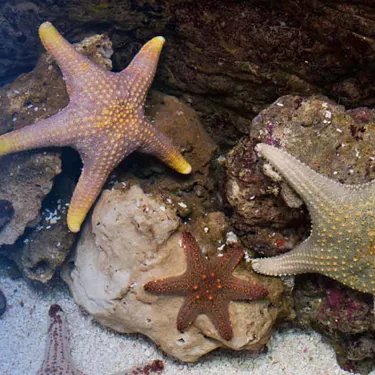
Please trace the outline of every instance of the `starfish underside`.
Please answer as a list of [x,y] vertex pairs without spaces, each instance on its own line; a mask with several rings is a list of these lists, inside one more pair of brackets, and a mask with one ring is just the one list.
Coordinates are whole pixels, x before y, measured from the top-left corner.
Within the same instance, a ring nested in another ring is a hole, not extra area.
[[283,150],[264,144],[258,144],[255,150],[273,166],[300,196],[304,200],[311,216],[312,226],[310,237],[288,253],[272,258],[254,259],[252,265],[254,270],[263,274],[276,276],[306,273],[319,273],[332,278],[354,289],[375,295],[375,182],[358,185],[345,185],[318,174],[310,168]]
[[157,36],[144,45],[128,67],[119,73],[109,72],[96,65],[75,50],[57,31],[50,22],[40,25],[39,34],[42,42],[47,50],[57,62],[65,78],[70,101],[69,105],[57,114],[47,119],[4,135],[0,137],[0,156],[20,151],[49,146],[70,146],[78,151],[82,159],[84,167],[72,199],[68,214],[68,225],[71,231],[78,232],[84,219],[100,192],[109,174],[124,157],[137,150],[154,155],[180,173],[190,173],[191,167],[169,140],[153,125],[144,118],[143,108],[147,92],[152,82],[163,43],[165,39]]
[[186,232],[181,236],[187,262],[187,268],[184,274],[174,277],[160,279],[148,282],[144,287],[147,291],[161,295],[185,296],[185,300],[179,312],[177,319],[177,330],[184,331],[199,314],[206,314],[212,322],[219,333],[225,340],[229,340],[233,337],[233,333],[229,313],[229,301],[234,300],[254,300],[264,297],[268,294],[268,290],[260,284],[247,281],[233,276],[232,273],[243,256],[243,251],[239,246],[228,252],[221,257],[208,261],[201,252],[197,243],[190,233]]

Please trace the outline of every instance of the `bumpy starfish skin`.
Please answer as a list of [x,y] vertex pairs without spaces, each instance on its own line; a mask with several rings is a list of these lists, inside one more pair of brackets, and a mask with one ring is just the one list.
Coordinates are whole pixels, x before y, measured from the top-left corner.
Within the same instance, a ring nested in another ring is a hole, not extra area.
[[55,304],[51,306],[49,311],[50,321],[48,332],[47,342],[45,352],[45,357],[41,368],[37,373],[37,375],[84,375],[84,373],[76,369],[71,359],[69,341],[69,336],[65,314],[59,305]]
[[184,274],[174,277],[160,279],[148,282],[144,287],[147,291],[158,294],[185,296],[185,300],[179,312],[177,319],[177,330],[184,331],[199,314],[206,314],[220,334],[226,340],[230,340],[233,336],[229,312],[229,301],[234,300],[252,300],[264,297],[268,294],[268,290],[260,284],[250,282],[235,277],[231,274],[243,256],[243,252],[240,247],[236,247],[221,257],[208,261],[201,252],[193,236],[186,231],[181,238],[187,261],[187,268]]
[[84,166],[79,182],[74,192],[68,215],[68,225],[71,231],[78,232],[82,223],[111,171],[125,157],[137,149],[156,156],[178,172],[186,174],[190,173],[191,167],[169,140],[144,118],[143,107],[148,90],[154,77],[164,38],[156,37],[146,43],[127,68],[119,73],[108,72],[91,62],[84,56],[78,53],[57,31],[50,22],[40,25],[39,34],[45,47],[57,62],[64,76],[70,100],[69,105],[57,114],[47,119],[4,135],[0,137],[0,156],[24,150],[50,146],[71,146],[80,153]]
[[[50,322],[49,326],[45,352],[45,357],[43,361],[42,366],[39,370],[36,375],[86,375],[81,371],[76,369],[71,357],[70,351],[69,336],[65,314],[61,307],[54,303],[49,310]],[[136,366],[130,369],[116,373],[115,375],[149,375],[152,373],[156,373],[160,374],[164,368],[164,363],[160,360],[155,360],[149,363]]]
[[375,295],[375,182],[358,185],[346,185],[336,182],[317,173],[283,150],[264,144],[257,144],[256,151],[270,162],[305,202],[311,216],[312,226],[310,237],[288,253],[276,257],[253,260],[252,265],[254,270],[262,274],[277,276],[304,273],[319,273],[332,278],[354,289]]

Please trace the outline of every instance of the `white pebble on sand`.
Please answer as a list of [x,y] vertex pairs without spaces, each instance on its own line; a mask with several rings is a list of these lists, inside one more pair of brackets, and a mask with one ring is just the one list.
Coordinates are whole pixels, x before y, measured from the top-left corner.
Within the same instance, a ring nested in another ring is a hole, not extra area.
[[[148,362],[153,359],[162,359],[165,364],[165,375],[185,374],[196,375],[230,375],[234,374],[253,375],[344,375],[349,373],[340,369],[336,362],[333,350],[325,343],[317,333],[294,330],[274,333],[269,345],[269,353],[253,358],[246,352],[217,351],[207,355],[196,364],[182,364],[163,355],[151,341],[140,335],[121,335],[105,329],[95,322],[75,304],[63,282],[54,282],[52,286],[35,287],[22,279],[10,280],[0,261],[0,287],[8,299],[8,309],[0,319],[0,375],[34,375],[42,364],[48,319],[48,309],[52,303],[58,303],[64,310],[68,320],[71,339],[72,355],[77,367],[88,375],[109,375],[143,362]],[[370,374],[375,375],[375,370]]]

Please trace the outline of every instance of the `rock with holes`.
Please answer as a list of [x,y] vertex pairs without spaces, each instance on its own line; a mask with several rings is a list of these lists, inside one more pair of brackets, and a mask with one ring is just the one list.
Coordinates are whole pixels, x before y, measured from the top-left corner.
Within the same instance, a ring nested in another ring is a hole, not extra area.
[[[249,136],[241,141],[229,154],[227,160],[227,176],[226,195],[234,210],[233,221],[237,233],[246,244],[264,257],[286,252],[304,240],[310,233],[309,214],[296,194],[270,166],[267,162],[263,163],[254,152],[254,146],[260,142],[270,144],[284,149],[317,172],[333,180],[347,184],[358,184],[368,182],[375,178],[375,161],[373,147],[375,140],[375,111],[364,107],[348,110],[324,97],[314,96],[306,98],[288,95],[280,98],[254,118]],[[373,367],[374,349],[374,320],[371,312],[372,298],[319,276],[315,277],[302,275],[297,277],[294,289],[294,299],[299,321],[305,326],[313,327],[330,340],[334,347],[340,364],[359,372],[367,373],[367,369]]]
[[[84,308],[97,320],[104,325],[123,333],[139,332],[148,336],[168,354],[182,361],[193,362],[203,355],[219,347],[254,350],[262,348],[268,341],[276,318],[285,310],[281,301],[282,289],[280,280],[260,277],[240,266],[236,268],[233,275],[250,280],[256,278],[269,290],[269,298],[250,302],[231,302],[229,310],[234,334],[232,341],[227,341],[220,337],[210,320],[204,315],[198,316],[190,327],[183,332],[177,330],[177,315],[183,301],[183,297],[157,296],[147,293],[143,288],[145,283],[157,277],[169,276],[182,274],[187,266],[181,243],[181,232],[186,230],[187,225],[181,225],[174,206],[163,201],[158,193],[146,194],[136,185],[126,190],[105,190],[97,203],[90,219],[85,226],[77,247],[75,256],[71,263],[66,265],[63,275],[77,303]],[[206,232],[195,233],[199,244]]]

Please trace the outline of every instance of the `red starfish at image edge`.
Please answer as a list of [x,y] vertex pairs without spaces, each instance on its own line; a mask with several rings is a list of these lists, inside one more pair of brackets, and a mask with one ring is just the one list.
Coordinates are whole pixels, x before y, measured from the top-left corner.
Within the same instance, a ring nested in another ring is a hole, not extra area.
[[220,334],[224,339],[229,341],[233,337],[233,333],[229,313],[229,301],[234,300],[253,300],[262,298],[268,295],[268,290],[262,285],[234,277],[232,273],[244,254],[242,249],[237,245],[222,256],[208,261],[201,252],[195,238],[188,232],[183,232],[182,237],[182,242],[187,262],[187,269],[183,275],[150,281],[143,286],[145,290],[155,294],[166,295],[185,296],[185,300],[179,311],[177,319],[177,329],[182,332],[190,325],[199,314],[206,314]]

